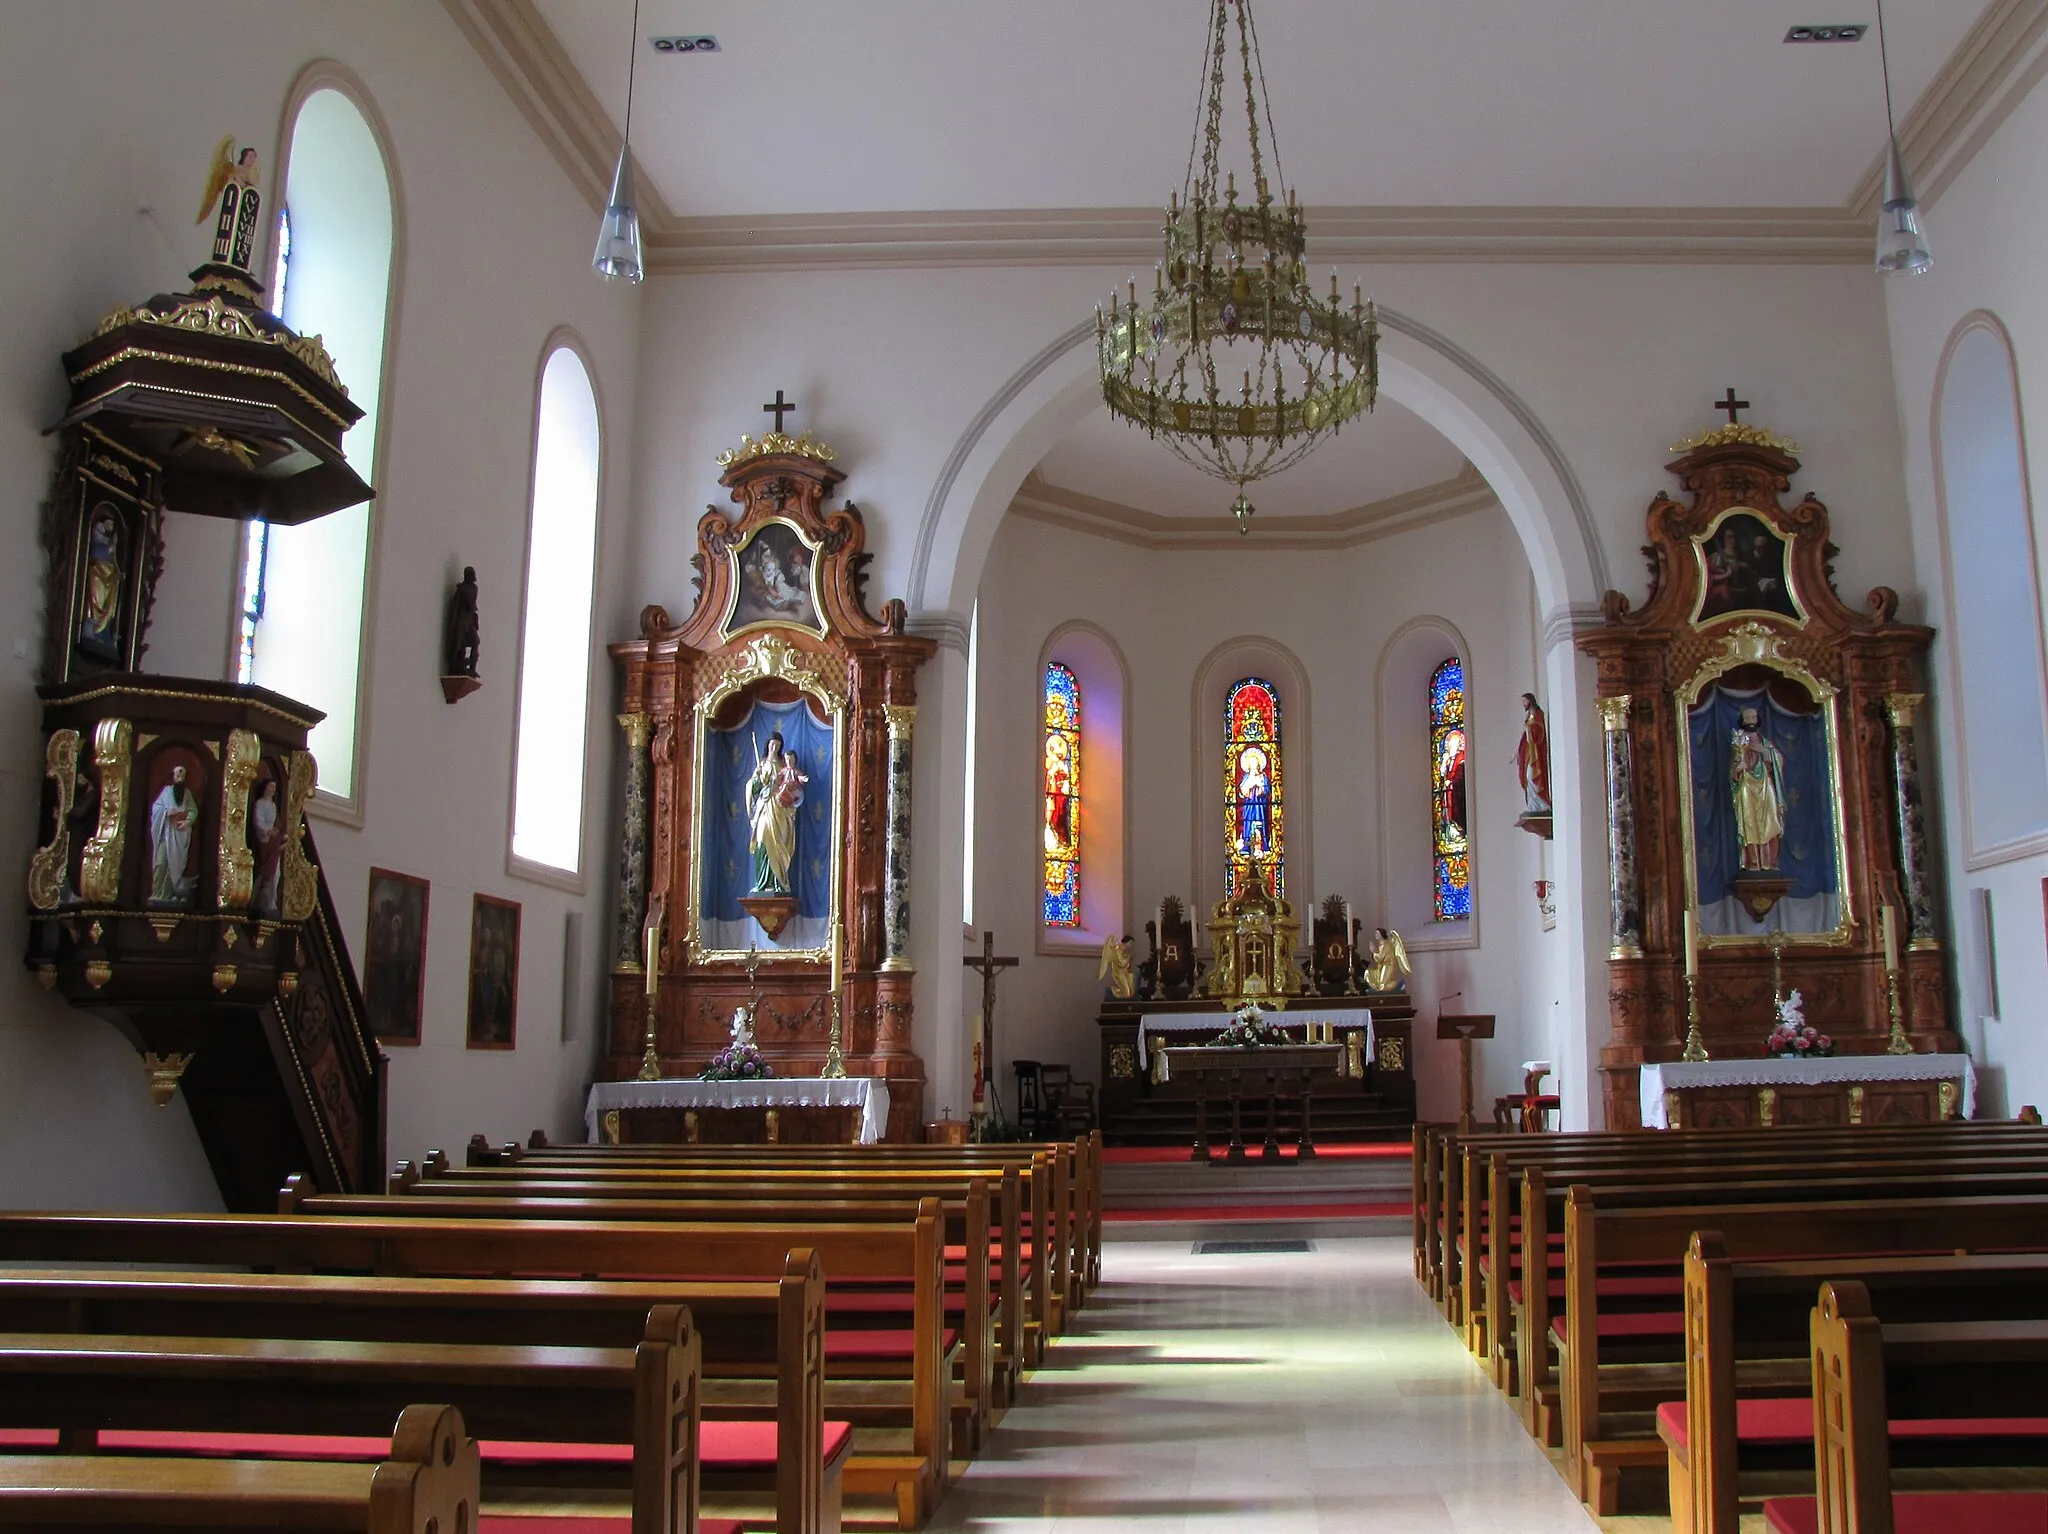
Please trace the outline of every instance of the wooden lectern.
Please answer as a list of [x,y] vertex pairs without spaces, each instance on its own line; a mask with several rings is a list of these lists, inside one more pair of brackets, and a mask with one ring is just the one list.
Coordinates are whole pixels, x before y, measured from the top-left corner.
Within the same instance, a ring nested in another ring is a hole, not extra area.
[[1459,1071],[1460,1105],[1458,1132],[1463,1136],[1474,1132],[1473,1097],[1472,1044],[1475,1039],[1491,1039],[1495,1034],[1496,1016],[1491,1014],[1440,1014],[1437,1021],[1437,1038],[1442,1039],[1456,1039],[1459,1045]]

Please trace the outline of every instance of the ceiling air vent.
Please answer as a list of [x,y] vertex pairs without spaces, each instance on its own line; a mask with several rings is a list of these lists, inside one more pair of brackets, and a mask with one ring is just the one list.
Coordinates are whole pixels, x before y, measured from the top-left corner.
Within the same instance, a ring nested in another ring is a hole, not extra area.
[[1868,29],[1865,23],[1833,25],[1794,25],[1788,31],[1784,39],[1786,43],[1814,43],[1835,42],[1850,43],[1860,40]]
[[671,54],[700,53],[715,53],[721,50],[716,36],[700,34],[694,35],[655,36],[649,39],[655,51]]

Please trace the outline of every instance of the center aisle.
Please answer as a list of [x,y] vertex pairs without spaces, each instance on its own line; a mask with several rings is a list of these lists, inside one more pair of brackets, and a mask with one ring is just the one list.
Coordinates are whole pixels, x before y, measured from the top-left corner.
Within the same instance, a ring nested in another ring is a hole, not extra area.
[[1587,1534],[1597,1528],[1414,1282],[1406,1237],[1317,1241],[1314,1253],[1194,1256],[1186,1243],[1109,1242],[1101,1285],[998,1428],[986,1450],[944,1499],[929,1527],[937,1534],[1014,1530],[1242,1530],[1452,1534]]

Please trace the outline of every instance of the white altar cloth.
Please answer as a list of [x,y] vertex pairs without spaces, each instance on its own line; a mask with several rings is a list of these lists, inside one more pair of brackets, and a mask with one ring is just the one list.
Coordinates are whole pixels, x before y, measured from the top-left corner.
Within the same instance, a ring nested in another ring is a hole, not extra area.
[[1771,1086],[1873,1081],[1957,1079],[1961,1082],[1960,1116],[1966,1120],[1974,1115],[1976,1077],[1969,1056],[1961,1054],[1849,1055],[1807,1060],[1748,1059],[1646,1064],[1640,1069],[1640,1112],[1644,1128],[1667,1129],[1666,1090],[1702,1086]]
[[[1149,1070],[1147,1033],[1199,1034],[1204,1043],[1229,1027],[1235,1014],[1227,1011],[1198,1012],[1146,1013],[1139,1018],[1137,1054],[1140,1071]],[[1365,1036],[1364,1050],[1367,1061],[1373,1059],[1372,1016],[1370,1009],[1351,1007],[1312,1007],[1296,997],[1285,1011],[1265,1011],[1267,1021],[1290,1030],[1306,1022],[1331,1023],[1340,1038],[1346,1031],[1362,1031]],[[1169,1041],[1161,1047],[1169,1047],[1183,1041]]]
[[585,1118],[588,1141],[598,1143],[601,1115],[609,1110],[654,1108],[855,1107],[862,1111],[859,1144],[879,1143],[887,1127],[890,1100],[885,1080],[866,1075],[841,1078],[770,1077],[766,1079],[709,1081],[691,1078],[593,1083],[587,1102]]

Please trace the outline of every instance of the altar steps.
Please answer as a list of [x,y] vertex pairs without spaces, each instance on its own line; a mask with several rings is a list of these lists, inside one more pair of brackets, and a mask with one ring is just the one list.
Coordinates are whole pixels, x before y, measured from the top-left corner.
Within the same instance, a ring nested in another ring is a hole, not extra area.
[[[1312,1120],[1314,1136],[1319,1143],[1409,1143],[1415,1116],[1409,1106],[1391,1104],[1375,1093],[1328,1095],[1317,1093]],[[1123,1105],[1114,1122],[1105,1126],[1105,1142],[1111,1146],[1191,1145],[1195,1129],[1196,1105],[1190,1098],[1147,1097]],[[1248,1145],[1263,1140],[1265,1124],[1263,1099],[1245,1106],[1243,1133]],[[1220,1145],[1228,1139],[1228,1104],[1211,1104],[1208,1126],[1212,1142]],[[1279,1135],[1288,1139],[1296,1122],[1294,1104],[1282,1104]]]
[[1407,1156],[1341,1155],[1263,1162],[1253,1149],[1249,1162],[1200,1164],[1189,1160],[1126,1162],[1106,1158],[1103,1168],[1105,1240],[1196,1241],[1220,1234],[1227,1239],[1307,1239],[1409,1233],[1412,1219],[1410,1168]]

